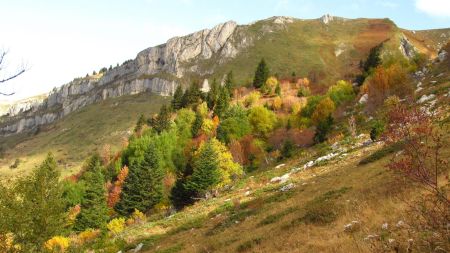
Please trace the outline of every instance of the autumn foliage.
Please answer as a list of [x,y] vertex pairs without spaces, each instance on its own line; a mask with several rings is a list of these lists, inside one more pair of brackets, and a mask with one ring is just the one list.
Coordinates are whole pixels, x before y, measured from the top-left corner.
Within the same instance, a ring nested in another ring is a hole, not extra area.
[[126,178],[128,174],[129,170],[127,166],[124,166],[120,171],[117,177],[117,179],[114,183],[111,190],[108,195],[108,199],[107,201],[108,207],[113,208],[118,201],[119,201],[121,192],[122,191],[122,187]]

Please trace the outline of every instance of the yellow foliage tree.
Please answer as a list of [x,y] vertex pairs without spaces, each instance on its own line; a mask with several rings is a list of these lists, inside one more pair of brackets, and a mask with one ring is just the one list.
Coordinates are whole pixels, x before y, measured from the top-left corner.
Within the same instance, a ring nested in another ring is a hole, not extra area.
[[[234,162],[232,155],[225,145],[219,141],[215,138],[212,138],[211,141],[213,149],[218,156],[219,170],[220,178],[221,176],[220,183],[217,185],[218,189],[230,184],[234,179],[242,175],[243,175],[243,170],[240,164]],[[205,144],[203,144],[196,153],[197,156],[202,150]]]
[[91,242],[95,239],[100,235],[100,230],[96,229],[96,230],[93,229],[89,229],[79,233],[77,237],[78,244],[82,245],[86,243]]
[[213,121],[214,120],[208,119],[204,119],[201,128],[202,132],[206,134],[208,136],[212,136],[212,133],[213,135],[215,129],[215,125]]
[[66,250],[69,246],[70,242],[68,238],[61,236],[57,236],[53,237],[46,242],[44,246],[48,251],[61,253],[66,251]]
[[267,93],[270,94],[272,94],[274,92],[275,88],[278,83],[278,81],[276,77],[272,76],[268,78],[265,84],[265,88],[267,89]]
[[322,99],[316,107],[313,113],[311,118],[313,123],[316,124],[325,119],[329,115],[333,113],[335,109],[335,105],[333,101],[328,97]]

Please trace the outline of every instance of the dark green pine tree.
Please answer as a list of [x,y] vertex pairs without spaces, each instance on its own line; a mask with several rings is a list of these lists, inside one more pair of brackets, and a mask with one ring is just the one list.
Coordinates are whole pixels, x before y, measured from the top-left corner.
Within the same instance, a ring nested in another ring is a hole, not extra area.
[[144,115],[142,114],[141,114],[137,122],[135,127],[134,132],[139,134],[142,130],[143,126],[146,124],[146,120]]
[[195,116],[195,119],[192,125],[191,132],[192,132],[192,136],[195,137],[197,136],[200,130],[203,123],[203,119],[202,115],[201,115],[197,112]]
[[93,229],[102,228],[105,226],[108,219],[108,210],[106,200],[106,194],[105,179],[102,173],[102,167],[98,155],[94,155],[90,160],[88,164],[85,172],[82,178],[86,186],[85,193],[81,205],[81,211],[75,222],[74,229],[76,231],[83,231],[87,229]]
[[155,145],[151,144],[145,152],[143,161],[135,165],[130,165],[130,171],[125,181],[119,201],[115,208],[118,213],[124,215],[129,215],[136,209],[142,212],[146,212],[160,202],[163,197],[163,183],[164,171],[160,164],[160,157],[157,149]]
[[211,142],[210,141],[205,144],[203,149],[195,160],[193,166],[193,173],[185,184],[185,189],[196,193],[197,197],[202,197],[216,185],[220,180],[220,176],[218,160],[218,154],[215,152]]
[[254,80],[253,81],[253,86],[256,88],[258,88],[262,87],[265,83],[269,76],[269,69],[263,57],[259,63],[255,72]]
[[164,105],[160,108],[160,111],[156,118],[156,119],[153,124],[154,129],[159,133],[160,133],[165,130],[167,130],[170,126],[170,110],[168,106]]
[[228,110],[230,101],[230,96],[226,87],[220,87],[219,95],[218,98],[217,103],[214,109],[214,114],[220,117],[222,117],[224,113]]
[[275,89],[275,94],[279,96],[281,96],[281,88],[279,82],[278,82]]
[[329,133],[332,129],[332,124],[333,126],[334,120],[330,113],[324,120],[322,120],[317,124],[316,131],[314,138],[314,141],[317,143],[321,143],[327,140],[327,137]]
[[230,95],[231,96],[233,94],[234,84],[233,72],[231,70],[226,76],[225,82],[225,86],[228,91],[228,92]]
[[216,80],[217,79],[214,79],[211,85],[210,90],[207,95],[206,101],[209,109],[212,110],[213,110],[215,105],[216,105],[220,87]]
[[181,85],[178,85],[174,93],[173,98],[171,102],[171,105],[173,110],[177,110],[182,108],[183,92]]
[[23,200],[20,209],[20,221],[21,225],[12,228],[17,240],[21,242],[24,252],[40,252],[40,247],[45,241],[54,236],[62,233],[65,223],[65,202],[63,198],[63,190],[62,185],[59,180],[60,174],[57,168],[54,157],[49,154],[41,165],[33,170],[32,175],[20,181],[17,188]]

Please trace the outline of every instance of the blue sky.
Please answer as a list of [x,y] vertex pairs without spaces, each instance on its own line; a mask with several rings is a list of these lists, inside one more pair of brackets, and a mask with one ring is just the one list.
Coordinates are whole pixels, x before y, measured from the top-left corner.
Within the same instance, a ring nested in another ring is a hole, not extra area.
[[395,21],[399,27],[417,30],[422,29],[450,27],[450,0],[280,0],[128,0],[82,0],[72,1],[50,0],[0,0],[1,11],[0,20],[0,49],[8,50],[8,69],[0,71],[0,76],[13,71],[23,63],[29,69],[25,74],[0,88],[2,92],[15,91],[16,95],[6,98],[0,96],[0,100],[15,100],[45,92],[70,81],[75,77],[84,75],[105,66],[113,65],[135,57],[138,52],[148,47],[163,43],[170,37],[184,35],[205,28],[209,28],[221,22],[233,20],[243,24],[273,16],[290,16],[300,18],[317,18],[326,13],[349,18],[365,17],[374,18],[382,18],[387,17]]

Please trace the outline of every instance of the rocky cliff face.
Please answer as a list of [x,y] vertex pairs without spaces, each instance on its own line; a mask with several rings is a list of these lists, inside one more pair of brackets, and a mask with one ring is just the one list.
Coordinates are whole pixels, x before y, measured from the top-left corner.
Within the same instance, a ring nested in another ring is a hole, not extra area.
[[141,51],[134,60],[130,60],[121,65],[100,75],[76,79],[71,82],[51,91],[45,99],[29,101],[15,104],[2,110],[0,122],[0,137],[32,130],[61,118],[82,107],[105,99],[145,92],[152,92],[164,96],[170,96],[180,83],[182,78],[189,72],[200,72],[196,62],[216,56],[223,61],[233,57],[248,43],[238,44],[235,37],[237,26],[236,22],[230,21],[216,26],[211,29],[207,29],[181,37],[176,37],[169,40],[164,44]]

